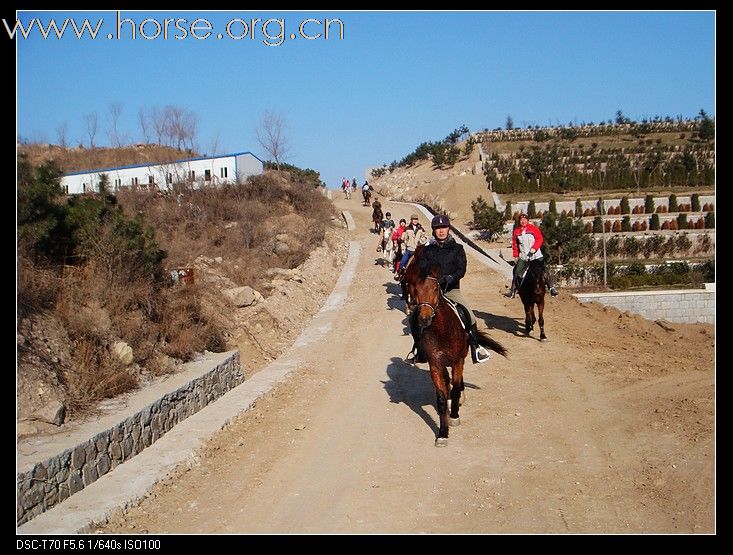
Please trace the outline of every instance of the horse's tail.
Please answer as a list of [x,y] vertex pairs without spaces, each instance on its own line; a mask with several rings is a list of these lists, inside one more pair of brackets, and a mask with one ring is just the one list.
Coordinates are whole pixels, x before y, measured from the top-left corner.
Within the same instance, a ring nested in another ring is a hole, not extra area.
[[478,331],[478,340],[479,344],[492,350],[505,357],[506,357],[508,352],[501,344],[490,337],[485,333],[481,331]]

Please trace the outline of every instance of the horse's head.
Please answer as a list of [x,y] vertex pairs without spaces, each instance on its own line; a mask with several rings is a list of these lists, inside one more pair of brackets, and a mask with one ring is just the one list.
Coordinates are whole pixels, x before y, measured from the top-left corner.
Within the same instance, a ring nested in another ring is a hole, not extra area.
[[438,281],[439,267],[433,266],[430,271],[421,271],[413,286],[414,299],[418,309],[418,322],[422,331],[430,326],[436,314],[441,295],[440,287]]

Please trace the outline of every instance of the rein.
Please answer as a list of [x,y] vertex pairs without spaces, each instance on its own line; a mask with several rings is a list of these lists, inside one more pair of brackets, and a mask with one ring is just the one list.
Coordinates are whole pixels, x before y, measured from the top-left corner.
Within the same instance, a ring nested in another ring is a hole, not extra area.
[[[421,302],[417,304],[417,309],[421,306],[428,306],[431,310],[432,313],[430,317],[430,321],[425,328],[429,327],[431,325],[434,318],[436,314],[437,309],[440,304],[440,300],[442,296],[442,293],[439,294],[438,302],[434,305],[430,303],[425,302]],[[426,276],[425,280],[426,279],[431,279],[438,282],[438,279],[432,276]]]

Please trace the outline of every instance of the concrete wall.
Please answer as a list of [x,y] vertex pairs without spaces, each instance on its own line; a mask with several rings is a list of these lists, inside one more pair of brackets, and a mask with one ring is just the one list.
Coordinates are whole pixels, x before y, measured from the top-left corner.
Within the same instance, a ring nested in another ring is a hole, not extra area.
[[715,323],[715,284],[706,284],[706,289],[657,291],[649,292],[588,293],[577,294],[573,295],[581,302],[597,302],[606,306],[611,306],[623,311],[628,311],[642,316],[650,320],[662,319],[670,322],[685,323]]
[[179,422],[194,414],[242,382],[245,376],[240,364],[239,352],[235,351],[220,356],[212,369],[210,364],[204,373],[198,372],[198,376],[181,384],[172,379],[162,384],[173,382],[173,387],[167,387],[169,391],[150,404],[119,420],[116,424],[94,433],[85,440],[72,445],[53,455],[37,462],[19,460],[17,479],[17,497],[16,512],[17,524],[22,524],[79,491],[123,462],[133,457],[156,441]]

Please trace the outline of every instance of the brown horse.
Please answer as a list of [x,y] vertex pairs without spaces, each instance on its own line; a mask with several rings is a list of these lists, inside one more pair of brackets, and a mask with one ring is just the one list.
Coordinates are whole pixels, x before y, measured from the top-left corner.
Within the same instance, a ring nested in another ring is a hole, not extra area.
[[373,226],[373,233],[379,233],[381,228],[381,223],[383,219],[383,213],[381,207],[381,203],[378,202],[380,201],[376,201],[372,204],[373,208],[372,216]]
[[[525,334],[529,336],[534,327],[535,322],[538,322],[540,327],[540,341],[547,341],[544,329],[544,320],[543,315],[546,290],[546,284],[544,276],[544,260],[531,260],[524,278],[520,283],[518,287],[518,291],[524,307],[525,313]],[[537,308],[537,316],[536,318],[534,308],[535,304]]]
[[[464,397],[463,371],[465,358],[469,349],[468,335],[458,317],[443,295],[438,282],[439,268],[434,266],[429,273],[421,272],[415,282],[411,287],[417,307],[410,319],[415,318],[419,327],[419,338],[418,347],[425,355],[429,364],[431,376],[436,392],[436,402],[440,423],[435,445],[439,447],[448,445],[448,426],[460,425],[459,407]],[[508,353],[503,346],[484,333],[479,332],[479,342],[484,346],[504,356]],[[448,366],[453,370],[449,379]],[[448,401],[450,397],[450,416],[448,412]]]

